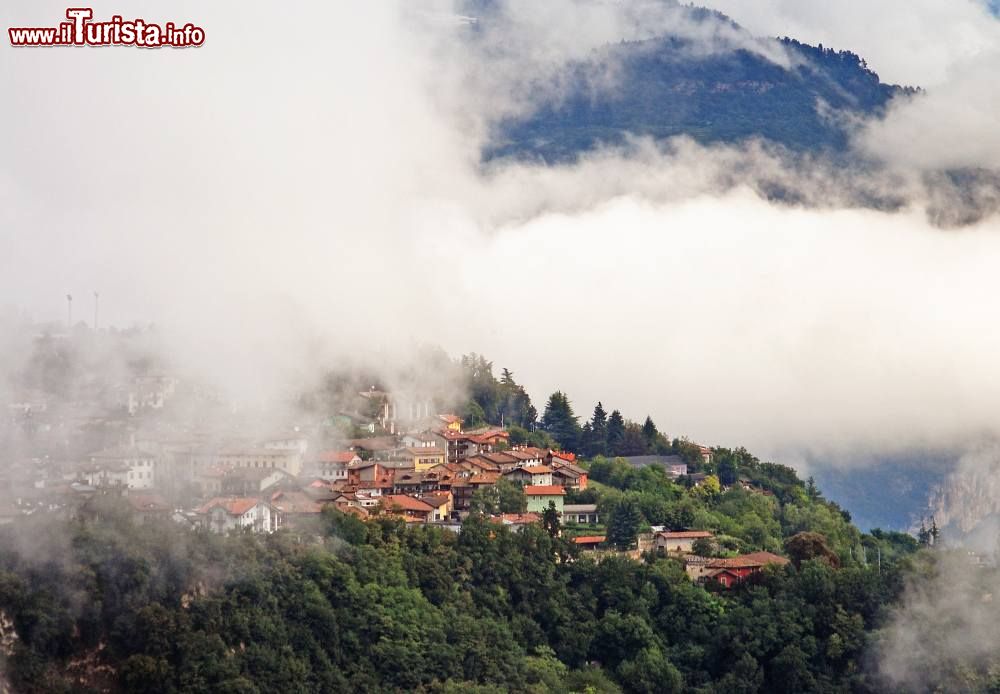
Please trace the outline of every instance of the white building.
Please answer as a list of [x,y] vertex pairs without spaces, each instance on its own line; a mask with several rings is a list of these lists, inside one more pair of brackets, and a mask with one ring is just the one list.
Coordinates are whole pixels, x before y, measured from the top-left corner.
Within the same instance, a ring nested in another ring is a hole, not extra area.
[[298,450],[267,448],[229,448],[219,451],[216,456],[216,464],[220,466],[262,468],[273,468],[280,469],[295,477],[299,476],[302,471],[302,453]]
[[212,532],[221,533],[246,529],[260,533],[270,533],[278,528],[278,516],[269,504],[256,498],[242,497],[225,498],[216,496],[198,510],[199,522]]
[[138,447],[129,447],[102,451],[91,455],[88,462],[81,466],[79,477],[91,486],[122,486],[132,489],[142,490],[155,488],[156,482],[156,459],[153,453]]

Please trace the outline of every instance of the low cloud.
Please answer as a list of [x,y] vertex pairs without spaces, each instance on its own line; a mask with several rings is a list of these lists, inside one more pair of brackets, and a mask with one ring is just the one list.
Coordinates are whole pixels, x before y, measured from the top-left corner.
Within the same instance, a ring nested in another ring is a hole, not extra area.
[[[1000,381],[993,357],[1000,342],[982,303],[999,290],[989,263],[1000,243],[995,219],[982,215],[959,233],[944,233],[927,218],[935,204],[919,171],[843,171],[835,164],[759,144],[705,148],[683,139],[660,145],[640,140],[563,167],[479,163],[486,123],[505,108],[505,95],[477,101],[460,89],[494,64],[475,52],[456,62],[458,16],[439,4],[418,15],[397,5],[284,11],[241,5],[238,13],[179,3],[168,14],[201,21],[209,35],[203,48],[183,51],[4,49],[8,67],[1,79],[19,107],[4,113],[3,220],[3,300],[43,320],[61,317],[64,293],[101,290],[104,323],[156,322],[177,362],[249,398],[308,383],[322,369],[374,351],[388,359],[432,343],[454,355],[475,350],[514,370],[538,402],[558,387],[569,392],[582,414],[601,398],[639,419],[649,412],[666,431],[714,443],[747,444],[767,453],[802,446],[898,446],[903,441],[958,440],[970,431],[993,431]],[[612,10],[600,3],[559,25],[516,4],[529,42],[559,33],[553,66],[611,38],[601,26],[636,32],[642,13],[596,21]],[[7,24],[56,21],[64,9],[52,3],[19,3],[3,9]],[[325,41],[301,40],[306,26],[323,27]]]

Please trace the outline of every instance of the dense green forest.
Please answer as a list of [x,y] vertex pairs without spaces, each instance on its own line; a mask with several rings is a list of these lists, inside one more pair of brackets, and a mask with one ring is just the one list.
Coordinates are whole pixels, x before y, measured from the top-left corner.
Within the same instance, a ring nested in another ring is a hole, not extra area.
[[[553,527],[528,526],[518,533],[474,513],[458,533],[381,518],[363,522],[328,508],[316,527],[265,535],[216,536],[165,525],[135,525],[109,498],[103,511],[85,522],[32,519],[0,529],[0,607],[17,634],[3,663],[7,678],[18,691],[82,691],[103,686],[130,691],[303,691],[547,692],[782,691],[877,691],[878,683],[864,659],[889,606],[898,596],[917,541],[895,533],[860,534],[839,510],[788,469],[744,459],[747,475],[769,493],[676,485],[656,466],[635,471],[605,459],[592,464],[596,499],[610,506],[615,533],[639,510],[633,522],[706,527],[718,531],[717,553],[756,548],[787,552],[794,563],[769,570],[731,592],[692,583],[677,560],[649,555],[638,561],[614,554],[596,562]],[[807,532],[816,542],[791,541]]]

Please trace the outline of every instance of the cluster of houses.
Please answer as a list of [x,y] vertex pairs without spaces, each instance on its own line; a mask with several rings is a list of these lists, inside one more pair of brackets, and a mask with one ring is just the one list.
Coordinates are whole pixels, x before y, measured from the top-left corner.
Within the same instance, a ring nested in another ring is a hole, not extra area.
[[[566,490],[587,488],[587,472],[576,463],[574,454],[526,446],[509,446],[509,432],[491,426],[464,432],[461,419],[453,415],[439,415],[423,422],[424,427],[404,433],[344,440],[340,446],[311,453],[308,438],[295,432],[247,445],[205,446],[163,443],[154,446],[137,443],[92,454],[77,467],[72,484],[82,494],[110,488],[120,489],[140,518],[171,517],[219,532],[246,529],[256,532],[270,532],[320,513],[327,504],[364,518],[375,512],[393,514],[410,523],[456,524],[469,512],[475,492],[507,480],[522,486],[527,502],[527,513],[503,515],[501,522],[517,525],[539,521],[541,513],[552,506],[570,522],[596,523],[600,520],[595,505],[564,505]],[[175,508],[157,491],[186,489],[197,504],[190,508]]]
[[[368,421],[356,411],[339,414],[361,438],[337,439],[334,446],[321,444],[330,438],[296,430],[259,440],[222,440],[216,437],[126,436],[128,444],[100,450],[64,465],[41,459],[14,461],[0,473],[0,489],[8,493],[0,506],[0,524],[16,516],[38,512],[85,513],[92,499],[120,494],[137,521],[170,520],[220,533],[239,531],[267,533],[317,517],[329,506],[365,519],[373,514],[390,514],[407,522],[457,529],[471,509],[475,495],[506,480],[522,487],[528,505],[522,513],[498,513],[494,520],[514,528],[541,522],[543,513],[553,506],[568,526],[599,526],[602,520],[594,504],[565,504],[567,490],[586,490],[589,478],[572,453],[511,444],[508,431],[490,426],[467,430],[457,415],[431,415],[428,401],[402,402],[375,390],[360,394],[363,400],[381,403],[375,418]],[[636,552],[657,551],[682,560],[691,579],[733,586],[770,564],[785,564],[789,560],[763,551],[729,558],[700,557],[693,551],[696,540],[713,538],[710,532],[698,530],[660,531],[642,539]],[[132,416],[159,417],[166,403],[176,396],[178,380],[167,377],[153,377],[128,383],[114,391],[116,407]],[[13,425],[36,435],[61,436],[60,425],[43,398],[25,398],[9,406]],[[701,476],[688,474],[687,466],[678,456],[638,456],[624,459],[633,468],[659,464],[674,478],[685,476],[698,485]],[[608,552],[603,534],[575,536],[574,541],[585,551]],[[712,452],[701,449],[706,461]],[[92,423],[81,422],[81,431]]]
[[700,540],[711,540],[715,537],[712,532],[700,530],[670,531],[662,530],[654,534],[654,546],[657,551],[684,561],[687,574],[693,581],[700,582],[714,581],[724,587],[729,588],[740,583],[750,576],[759,572],[769,565],[783,566],[790,562],[787,558],[765,551],[743,554],[738,556],[725,558],[700,556],[695,553],[695,543]]

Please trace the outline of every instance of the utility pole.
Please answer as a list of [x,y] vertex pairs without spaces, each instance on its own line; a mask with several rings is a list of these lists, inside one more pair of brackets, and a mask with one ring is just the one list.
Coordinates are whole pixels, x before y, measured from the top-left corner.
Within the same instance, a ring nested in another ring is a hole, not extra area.
[[72,297],[70,293],[66,295],[68,307],[67,320],[67,328],[71,330],[72,328]]

